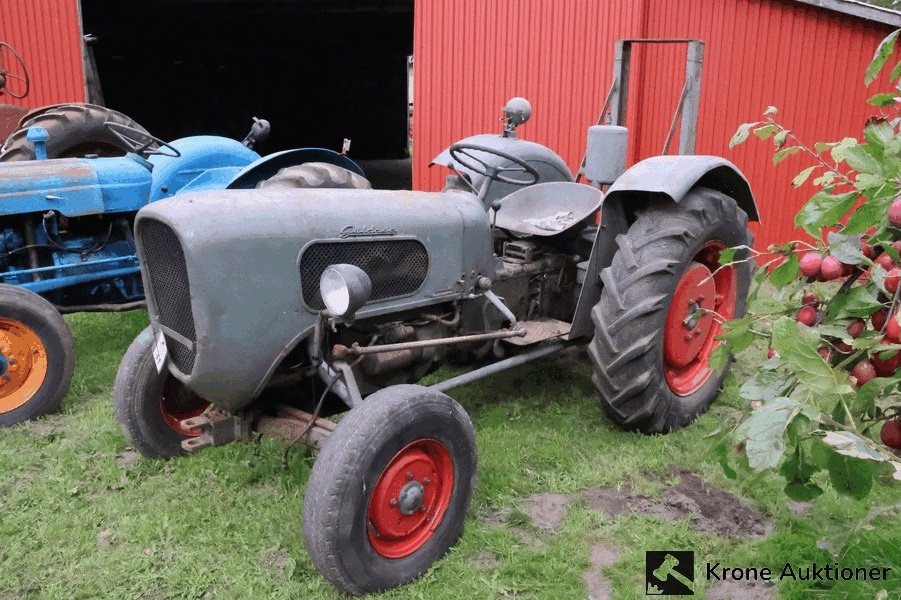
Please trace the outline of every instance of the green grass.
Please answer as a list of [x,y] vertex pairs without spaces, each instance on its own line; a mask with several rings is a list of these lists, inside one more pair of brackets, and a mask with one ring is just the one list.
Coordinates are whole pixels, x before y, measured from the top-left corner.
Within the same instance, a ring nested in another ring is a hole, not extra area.
[[[700,561],[715,559],[730,564],[763,566],[805,561],[832,562],[815,543],[827,533],[848,529],[876,506],[898,502],[898,489],[880,488],[862,503],[827,493],[816,500],[809,515],[801,517],[789,512],[777,478],[741,471],[738,480],[727,480],[709,452],[716,431],[729,426],[738,402],[734,377],[713,410],[688,429],[671,435],[648,437],[616,430],[599,414],[590,382],[590,367],[582,357],[569,357],[513,371],[451,393],[470,413],[478,431],[479,481],[462,540],[419,581],[381,596],[385,598],[586,598],[582,575],[589,568],[590,545],[600,540],[619,549],[619,560],[605,571],[617,598],[643,598],[644,550],[694,548]],[[341,598],[312,567],[303,548],[300,518],[304,489],[315,456],[301,448],[292,453],[288,469],[282,469],[283,442],[265,438],[260,445],[234,444],[168,462],[132,459],[112,413],[111,389],[118,362],[131,339],[146,323],[145,313],[69,316],[77,344],[77,376],[60,414],[0,431],[0,598]],[[645,494],[657,494],[674,467],[697,471],[708,482],[743,497],[772,516],[775,532],[764,540],[731,540],[695,532],[686,521],[670,525],[635,513],[613,519],[574,501],[558,533],[516,534],[515,528],[530,530],[521,502],[538,492],[574,493],[591,487],[627,485]],[[901,596],[901,526],[883,517],[855,535],[842,563],[893,567],[888,598]],[[825,590],[800,582],[778,586],[780,598],[873,598],[881,585],[843,583]],[[504,523],[481,518],[503,509],[512,510]],[[479,566],[473,559],[487,552],[497,560]],[[756,366],[747,358],[736,366],[747,373]]]

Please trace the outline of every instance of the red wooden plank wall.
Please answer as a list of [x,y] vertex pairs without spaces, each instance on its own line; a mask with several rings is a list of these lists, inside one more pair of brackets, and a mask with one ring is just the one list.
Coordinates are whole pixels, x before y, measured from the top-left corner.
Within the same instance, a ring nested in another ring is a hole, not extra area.
[[[878,111],[864,102],[876,89],[863,87],[863,72],[877,45],[891,27],[788,0],[508,0],[417,0],[415,6],[414,188],[440,189],[445,170],[426,166],[431,158],[456,138],[484,131],[499,131],[500,108],[509,96],[524,95],[533,102],[533,119],[521,128],[522,136],[553,147],[575,170],[583,153],[586,127],[595,121],[610,84],[614,40],[629,37],[694,37],[706,42],[697,152],[721,155],[736,163],[748,176],[762,211],[763,224],[756,227],[758,248],[797,237],[791,217],[812,192],[809,186],[794,191],[788,183],[807,163],[798,155],[775,167],[771,164],[772,146],[754,139],[735,149],[728,149],[728,140],[741,122],[758,120],[767,105],[779,106],[782,121],[808,143],[860,136],[865,119]],[[631,137],[630,161],[660,153],[684,79],[685,46],[645,47],[634,55],[627,122]]]
[[83,101],[85,97],[83,64],[81,46],[81,27],[78,0],[0,0],[0,40],[10,44],[20,53],[28,68],[31,79],[31,90],[23,100],[15,100],[6,95],[0,96],[0,102],[29,107],[33,107],[64,102]]

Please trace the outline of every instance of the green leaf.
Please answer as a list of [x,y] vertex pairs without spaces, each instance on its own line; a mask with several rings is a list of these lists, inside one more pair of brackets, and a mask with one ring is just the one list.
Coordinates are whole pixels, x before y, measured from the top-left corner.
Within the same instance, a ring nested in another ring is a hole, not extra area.
[[716,346],[711,353],[710,362],[710,368],[717,373],[722,373],[725,368],[729,364],[731,353],[728,346],[725,344],[721,344]]
[[813,483],[808,482],[800,483],[789,481],[784,488],[784,493],[792,500],[803,502],[809,501],[814,499],[823,493],[823,489]]
[[782,317],[773,324],[772,331],[773,344],[782,359],[788,367],[797,377],[800,383],[816,395],[828,395],[837,384],[844,383],[844,379],[838,381],[836,372],[827,365],[817,351],[820,341],[820,337],[816,330],[803,325],[788,317]]
[[760,122],[756,122],[752,123],[745,123],[741,124],[736,132],[729,141],[729,148],[732,148],[746,141],[749,135],[751,128],[757,126]]
[[849,431],[828,431],[823,439],[823,442],[833,448],[835,452],[844,456],[870,461],[882,462],[886,460],[885,456],[871,447],[873,443]]
[[878,159],[872,155],[867,145],[862,144],[846,148],[844,152],[844,160],[853,170],[863,173],[882,173],[882,168]]
[[842,231],[845,235],[859,234],[864,232],[885,217],[888,207],[891,203],[891,199],[879,199],[869,201],[860,205],[848,219]]
[[[830,317],[840,318],[849,317],[868,317],[877,309],[883,305],[877,297],[875,292],[866,286],[856,286],[845,292],[836,294],[829,306],[828,312]],[[842,301],[838,304],[835,300],[842,296]],[[832,304],[836,304],[835,308]]]
[[895,135],[893,128],[886,119],[878,118],[869,119],[864,128],[864,137],[870,145],[877,146],[883,149]]
[[792,500],[807,501],[819,496],[823,490],[810,482],[811,478],[819,469],[818,465],[807,461],[801,444],[796,444],[795,450],[783,463],[780,468],[780,472],[787,481],[785,488],[785,492]]
[[788,256],[780,265],[771,272],[770,277],[771,282],[778,288],[782,288],[795,281],[799,277],[800,271],[800,266],[798,257],[793,253]]
[[892,93],[879,93],[866,100],[868,104],[879,107],[889,107],[896,103],[896,94]]
[[865,85],[869,86],[873,81],[881,70],[888,59],[893,53],[895,42],[901,30],[895,30],[883,39],[880,43],[875,52],[873,59],[866,69],[864,79]]
[[802,171],[792,180],[791,185],[796,188],[803,184],[809,177],[814,170],[815,170],[816,166],[812,166],[807,168]]
[[833,160],[837,163],[843,162],[844,158],[844,153],[847,148],[858,145],[856,138],[846,137],[832,146],[830,153]]
[[858,197],[858,192],[848,192],[834,195],[827,191],[822,191],[811,198],[798,212],[795,217],[795,225],[802,228],[814,237],[819,237],[821,228],[836,225],[845,214],[851,209]]
[[800,411],[800,406],[797,400],[784,397],[777,397],[752,413],[749,418],[742,423],[736,431],[736,435],[740,441],[745,441],[745,451],[751,468],[757,471],[776,467],[779,463],[785,450],[785,443],[783,439],[783,433],[790,422]]
[[741,398],[751,401],[766,401],[770,399],[781,395],[791,386],[791,382],[786,374],[775,371],[762,370],[758,370],[740,387],[739,394]]
[[824,187],[828,187],[832,185],[838,175],[835,171],[825,171],[821,176],[815,179],[812,183],[816,186]]
[[789,156],[796,154],[803,149],[799,146],[789,146],[791,147],[784,148],[774,153],[773,158],[773,163],[774,165],[778,164],[782,161]]
[[821,153],[832,148],[837,145],[837,142],[830,143],[822,142],[816,142],[814,145],[814,149],[817,154]]
[[773,138],[773,142],[777,149],[782,147],[785,144],[789,131],[784,129],[778,132]]
[[827,235],[827,242],[829,245],[829,251],[831,255],[843,263],[857,265],[867,262],[866,258],[860,249],[861,239],[861,235],[844,235],[830,231]]
[[730,263],[733,259],[738,249],[735,247],[731,247],[721,251],[718,261],[718,265],[724,265]]
[[873,465],[866,461],[833,453],[830,457],[827,466],[830,482],[838,493],[858,499],[864,499],[869,493],[873,484]]
[[779,131],[780,131],[780,127],[774,124],[765,124],[753,130],[754,135],[763,140],[769,139],[772,135]]

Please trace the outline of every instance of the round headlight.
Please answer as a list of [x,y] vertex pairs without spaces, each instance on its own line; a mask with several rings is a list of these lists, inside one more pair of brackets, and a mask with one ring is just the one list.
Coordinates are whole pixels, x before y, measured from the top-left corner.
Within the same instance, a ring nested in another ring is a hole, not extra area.
[[348,264],[337,264],[327,267],[323,272],[320,279],[320,294],[327,309],[332,315],[340,317],[347,317],[351,316],[368,301],[371,293],[371,282],[367,274],[361,268]]

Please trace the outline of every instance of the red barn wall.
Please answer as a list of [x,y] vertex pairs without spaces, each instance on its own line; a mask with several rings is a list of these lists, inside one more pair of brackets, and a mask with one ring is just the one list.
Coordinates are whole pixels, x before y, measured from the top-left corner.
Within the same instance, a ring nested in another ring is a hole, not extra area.
[[0,102],[28,107],[33,107],[64,102],[85,101],[84,72],[81,45],[81,27],[78,0],[1,0],[0,5],[0,41],[5,41],[14,47],[22,57],[30,73],[31,87],[29,94],[21,100],[13,99],[7,95],[0,96]]
[[[806,142],[831,141],[847,136],[860,137],[864,121],[879,110],[864,103],[877,90],[863,86],[863,72],[880,40],[891,31],[892,27],[789,0],[566,0],[550,2],[539,0],[417,0],[415,21],[414,189],[439,189],[445,170],[427,167],[429,159],[458,137],[484,131],[499,131],[499,109],[508,97],[521,94],[533,101],[533,119],[521,129],[523,136],[554,148],[575,171],[584,151],[585,128],[596,120],[610,84],[615,39],[630,37],[691,37],[705,41],[697,153],[721,155],[736,163],[749,179],[760,206],[763,223],[755,228],[758,249],[799,236],[791,224],[795,211],[813,192],[809,185],[794,191],[789,181],[810,162],[797,155],[773,167],[771,144],[753,139],[734,149],[727,148],[729,139],[741,123],[758,120],[768,104],[779,107],[779,119]],[[685,45],[645,47],[633,57],[627,124],[631,130],[629,161],[660,153],[684,79]]]

